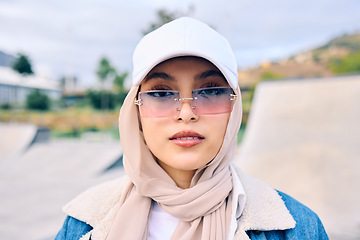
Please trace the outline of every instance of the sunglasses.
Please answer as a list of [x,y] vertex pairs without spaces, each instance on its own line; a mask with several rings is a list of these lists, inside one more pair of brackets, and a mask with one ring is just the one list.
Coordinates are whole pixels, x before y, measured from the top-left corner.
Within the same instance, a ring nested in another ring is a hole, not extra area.
[[196,89],[192,91],[192,98],[180,98],[180,95],[178,91],[166,90],[156,90],[139,92],[138,97],[134,103],[139,106],[139,110],[142,117],[152,118],[169,117],[178,116],[181,109],[182,102],[187,101],[191,101],[191,106],[195,115],[210,115],[231,112],[233,108],[234,103],[238,96],[233,91],[231,87],[212,87],[206,88]]

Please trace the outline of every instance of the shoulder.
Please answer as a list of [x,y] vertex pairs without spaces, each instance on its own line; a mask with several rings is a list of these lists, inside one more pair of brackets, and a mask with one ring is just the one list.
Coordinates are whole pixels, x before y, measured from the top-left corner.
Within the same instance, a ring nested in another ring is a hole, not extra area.
[[299,215],[297,214],[303,215],[307,215],[312,217],[317,217],[317,216],[313,211],[303,204],[292,197],[282,192],[277,190],[277,192],[280,196],[284,202],[286,206],[289,210],[292,215]]
[[244,209],[242,215],[238,221],[239,227],[239,231],[238,235],[245,234],[249,235],[251,239],[257,239],[259,234],[263,235],[268,239],[279,239],[279,236],[286,236],[286,239],[328,239],[323,226],[318,216],[310,209],[298,201],[286,194],[276,190],[268,184],[261,180],[247,175],[235,166],[236,172],[240,179],[246,194],[246,200]]
[[[57,239],[59,240],[68,239],[88,239],[87,236],[91,233],[93,237],[97,236],[97,239],[102,239],[104,234],[108,229],[110,227],[119,205],[122,191],[128,180],[127,176],[97,185],[87,190],[80,194],[62,208],[65,213],[66,213],[67,217],[62,228],[58,234]],[[99,228],[102,231],[98,231]],[[72,236],[74,237],[67,237]]]
[[55,239],[56,240],[80,239],[83,237],[92,230],[92,227],[84,222],[80,221],[79,220],[72,217],[68,216],[65,220],[63,225],[61,229],[58,233]]
[[75,218],[80,220],[85,221],[90,224],[92,223],[92,220],[100,217],[105,214],[117,203],[120,198],[123,187],[126,182],[127,177],[124,177],[109,181],[90,188],[87,190],[81,193],[67,204],[63,207],[63,211],[68,215]]
[[288,195],[280,191],[277,191],[279,195],[280,195],[286,206],[296,222],[296,228],[289,230],[289,233],[293,232],[297,234],[301,233],[304,239],[328,239],[328,238],[323,225],[317,214],[309,208],[295,199]]

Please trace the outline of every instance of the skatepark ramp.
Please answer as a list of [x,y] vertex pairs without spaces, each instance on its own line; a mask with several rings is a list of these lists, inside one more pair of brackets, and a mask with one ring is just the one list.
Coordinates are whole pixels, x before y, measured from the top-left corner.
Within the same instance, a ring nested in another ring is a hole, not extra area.
[[[6,123],[0,123],[0,161],[15,155],[26,150],[30,146],[34,139],[36,135],[38,128],[34,125],[28,124]],[[1,167],[1,161],[0,164]]]
[[6,161],[11,161],[12,158],[17,158],[27,150],[32,144],[42,142],[48,142],[50,138],[50,130],[45,127],[38,127],[32,124],[14,123],[0,123],[0,166],[6,164]]
[[275,188],[285,192],[294,197],[315,211],[320,216],[331,239],[360,239],[360,103],[360,76],[344,76],[322,79],[310,79],[262,82],[256,88],[251,111],[237,162],[245,172],[268,182]]
[[[0,169],[0,239],[11,239],[15,240],[26,239],[53,239],[63,223],[65,216],[61,211],[62,206],[84,190],[99,183],[120,177],[124,174],[123,168],[118,167],[122,154],[122,149],[119,141],[92,142],[81,140],[54,140],[46,141],[46,133],[28,126],[24,128],[17,126],[13,128],[8,128],[6,133],[11,142],[7,143],[4,134],[1,138],[1,144],[6,143],[10,150],[2,151],[3,155],[21,150],[21,154],[16,154],[6,160],[6,164],[1,164]],[[17,141],[13,140],[12,134],[18,135]],[[3,159],[0,155],[0,162],[4,163]],[[1,133],[6,134],[4,129]],[[24,136],[28,137],[22,140]],[[21,225],[21,231],[18,230]]]

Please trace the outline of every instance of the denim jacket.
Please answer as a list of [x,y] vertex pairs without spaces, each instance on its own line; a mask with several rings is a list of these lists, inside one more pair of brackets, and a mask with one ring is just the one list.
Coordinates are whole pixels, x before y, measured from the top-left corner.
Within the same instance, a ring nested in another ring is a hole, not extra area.
[[[233,240],[266,240],[278,240],[283,239],[290,240],[314,240],[316,239],[327,240],[328,237],[320,220],[315,213],[305,206],[291,197],[279,191],[276,191],[267,184],[260,180],[246,175],[236,168],[236,171],[240,179],[246,193],[246,202],[242,215],[236,220],[239,224]],[[63,208],[68,215],[63,226],[56,237],[56,240],[75,240],[80,239],[105,240],[119,205],[118,200],[121,195],[121,186],[125,180],[119,179],[95,187],[80,195]]]

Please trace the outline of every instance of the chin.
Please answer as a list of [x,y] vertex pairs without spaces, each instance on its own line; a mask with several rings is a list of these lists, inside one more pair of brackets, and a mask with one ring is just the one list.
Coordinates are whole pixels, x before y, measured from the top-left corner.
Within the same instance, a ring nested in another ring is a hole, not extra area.
[[185,156],[180,159],[179,159],[175,161],[179,164],[174,164],[174,167],[180,170],[196,170],[203,167],[209,162],[212,160],[207,161],[209,160],[202,159],[198,157],[187,157]]

